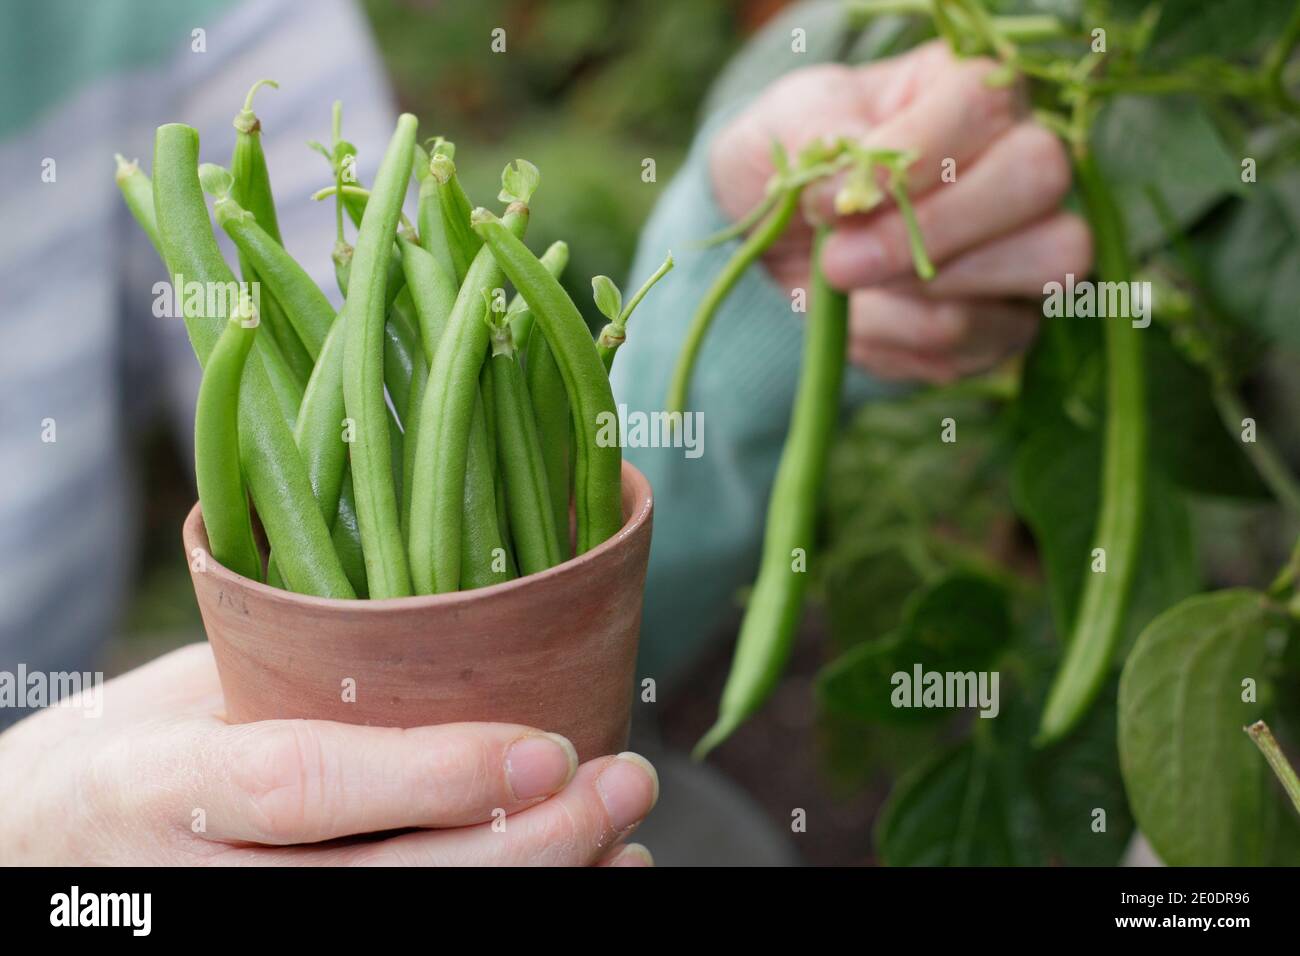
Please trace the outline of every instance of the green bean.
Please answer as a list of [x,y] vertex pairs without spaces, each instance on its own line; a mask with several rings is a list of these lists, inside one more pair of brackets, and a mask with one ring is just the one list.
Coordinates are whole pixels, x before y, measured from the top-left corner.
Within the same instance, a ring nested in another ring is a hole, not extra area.
[[350,470],[345,469],[336,517],[331,530],[332,542],[347,576],[359,598],[368,597],[364,558],[356,515]]
[[431,364],[436,346],[441,337],[457,295],[457,288],[449,273],[445,272],[433,255],[407,238],[399,237],[399,243],[403,272],[418,320],[420,336],[427,362]]
[[[481,320],[481,297],[484,290],[490,291],[502,285],[503,276],[491,253],[480,248],[464,279],[435,352],[421,411],[415,472],[430,483],[412,502],[409,551],[414,586],[418,593],[441,593],[458,589],[462,562],[460,550],[464,519],[462,509],[467,492],[467,465],[470,429],[482,412],[474,412],[479,402],[479,376],[487,351],[488,330]],[[507,212],[505,228],[521,233],[526,229],[529,208],[522,202],[513,202]]]
[[[141,227],[150,237],[156,251],[166,266],[166,261],[158,232],[153,196],[153,185],[149,177],[140,171],[137,163],[127,163],[118,155],[118,183],[131,213]],[[258,351],[265,367],[270,388],[288,428],[292,430],[303,390],[285,363],[273,341],[259,337]]]
[[334,520],[347,466],[347,444],[343,433],[345,412],[343,381],[347,323],[345,309],[338,317],[326,338],[304,395],[294,430],[295,443],[306,468],[315,499],[327,524]]
[[208,359],[198,393],[195,422],[195,464],[199,498],[212,556],[221,564],[243,576],[260,581],[262,577],[261,560],[253,533],[246,490],[241,472],[237,421],[241,378],[257,329],[257,313],[250,303],[239,303],[234,309]]
[[513,578],[515,570],[500,529],[497,507],[496,483],[491,464],[484,409],[480,394],[476,387],[473,413],[466,445],[466,465],[461,507],[458,589],[468,590],[502,582]]
[[502,476],[511,533],[521,574],[531,574],[556,565],[562,561],[533,414],[515,355],[512,335],[504,312],[494,313],[489,300],[486,304],[484,319],[489,325],[492,355],[487,364],[492,394],[499,472]]
[[578,529],[578,553],[583,553],[612,536],[622,525],[621,498],[621,455],[614,402],[606,374],[582,316],[558,282],[503,222],[482,208],[474,213],[473,224],[503,271],[522,294],[552,350],[564,382],[576,436],[575,459],[575,505]]
[[[607,373],[611,370],[615,354],[626,340],[626,325],[632,314],[648,292],[675,265],[670,251],[663,263],[642,285],[627,304],[623,306],[616,286],[605,276],[596,276],[592,281],[594,294],[599,308],[603,299],[608,310],[602,309],[611,320],[602,330],[597,339],[597,348]],[[605,283],[598,283],[602,278]]]
[[668,413],[684,412],[689,395],[690,384],[701,347],[718,308],[747,268],[772,245],[785,229],[797,208],[801,190],[789,189],[782,193],[780,198],[755,229],[736,251],[705,294],[693,318],[673,372],[666,404]]
[[[331,543],[326,525],[317,509],[304,506],[312,492],[308,477],[268,382],[266,336],[257,336],[243,375],[240,400],[239,436],[244,470],[259,515],[273,549],[281,555],[280,565],[289,588],[303,593],[334,597],[355,596]],[[217,246],[197,176],[198,134],[191,127],[172,123],[157,129],[154,160],[154,205],[167,266],[174,279],[179,273],[188,280],[230,286],[236,282]],[[217,340],[221,322],[185,307],[185,321],[195,353],[204,364]]]
[[573,425],[563,377],[541,328],[531,318],[531,311],[524,309],[530,329],[525,367],[525,383],[533,413],[546,475],[548,493],[561,559],[566,561],[572,552],[570,533],[570,498],[572,473]]
[[464,283],[469,267],[482,243],[470,227],[471,206],[456,174],[453,144],[443,141],[434,150],[430,158],[429,169],[440,210],[444,237],[457,283]]
[[[508,307],[507,318],[511,326],[516,351],[526,353],[534,321],[532,316],[522,295],[516,293]],[[558,278],[567,266],[569,259],[569,249],[567,243],[558,239],[548,247],[540,258],[542,263],[550,273]]]
[[147,234],[152,244],[161,257],[162,251],[153,204],[152,184],[148,176],[141,171],[137,161],[127,161],[120,153],[115,155],[116,169],[115,180],[134,218]]
[[410,157],[416,131],[416,117],[403,113],[383,159],[360,230],[351,267],[346,308],[349,315],[345,353],[344,385],[345,407],[357,425],[351,455],[353,484],[370,593],[375,598],[405,596],[412,590],[403,543],[393,477],[383,389],[386,268],[410,172]]
[[231,238],[244,261],[278,303],[314,364],[319,357],[322,345],[335,319],[336,311],[319,287],[289,253],[245,210],[231,197],[218,198],[213,207],[217,222]]
[[824,477],[838,411],[838,397],[845,362],[848,318],[847,298],[828,284],[820,268],[820,253],[826,233],[822,230],[814,243],[809,311],[800,375],[789,427],[768,505],[760,570],[743,619],[731,669],[722,695],[718,719],[694,750],[697,760],[728,737],[770,695],[788,658],[801,613],[807,580],[806,571],[793,565],[795,552],[812,553],[816,507]]
[[[439,184],[430,171],[430,156],[418,144],[414,150],[414,166],[419,184],[417,214],[420,246],[431,255],[441,270],[450,277],[455,275],[455,266],[442,217],[442,210],[438,195]],[[449,145],[443,140],[434,140],[434,149]]]
[[[536,353],[527,352],[535,322],[523,296],[516,293],[509,305],[506,316],[514,338],[516,354],[527,353],[530,357],[525,363],[525,383],[529,393],[539,437],[561,560],[567,559],[571,551],[569,533],[569,508],[571,427],[568,404],[561,376],[543,336],[538,333]],[[569,262],[569,248],[562,240],[551,244],[539,259],[548,271],[558,279]]]
[[[237,133],[229,170],[234,178],[230,193],[233,200],[249,212],[275,243],[282,243],[267,166],[260,139],[261,123],[252,108],[253,97],[263,85],[278,88],[276,81],[263,79],[256,82],[248,92],[242,108],[232,121]],[[267,333],[273,338],[300,386],[304,386],[311,372],[311,358],[289,323],[273,293],[260,302],[260,314]],[[261,280],[257,270],[241,251],[239,256],[240,270],[245,281],[252,282]]]
[[[1039,745],[1051,744],[1065,737],[1085,715],[1105,683],[1120,637],[1137,567],[1146,481],[1147,420],[1141,334],[1125,317],[1113,317],[1104,326],[1107,361],[1107,408],[1100,504],[1093,546],[1106,554],[1106,571],[1088,574],[1064,658],[1049,690],[1036,740]],[[1076,161],[1077,175],[1096,250],[1098,275],[1103,282],[1129,282],[1132,276],[1123,217],[1108,186],[1090,154]]]

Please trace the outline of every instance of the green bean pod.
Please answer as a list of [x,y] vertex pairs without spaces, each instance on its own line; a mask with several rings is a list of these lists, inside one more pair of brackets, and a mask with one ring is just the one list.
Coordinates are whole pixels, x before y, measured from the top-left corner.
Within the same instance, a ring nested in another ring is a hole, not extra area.
[[532,574],[558,564],[562,560],[542,456],[532,410],[515,355],[511,330],[504,313],[496,314],[489,307],[484,316],[490,327],[492,356],[487,363],[493,401],[497,454],[514,549],[521,573]]
[[[532,315],[523,296],[517,292],[507,308],[507,319],[511,328],[517,354],[526,352],[534,322]],[[542,263],[550,273],[558,278],[567,266],[569,259],[569,247],[563,240],[557,240],[548,247],[540,258]]]
[[723,693],[716,722],[694,749],[697,760],[726,738],[768,698],[787,662],[802,611],[808,571],[794,568],[795,553],[811,554],[814,544],[816,511],[834,433],[847,344],[848,304],[846,296],[829,285],[820,270],[820,252],[826,231],[820,231],[814,246],[810,298],[800,376],[788,431],[768,505],[760,569],[742,623],[730,672]]
[[415,116],[403,113],[387,149],[359,231],[350,272],[346,307],[349,315],[345,353],[344,392],[346,409],[356,425],[351,457],[353,483],[370,593],[374,599],[410,595],[411,583],[400,526],[399,508],[394,485],[384,390],[384,341],[386,272],[403,199],[410,174],[410,158],[417,127]]
[[457,296],[457,288],[449,273],[440,266],[434,255],[405,237],[398,237],[403,272],[418,321],[420,337],[426,360],[430,364]]
[[335,319],[336,311],[320,288],[290,254],[245,210],[231,197],[214,202],[214,211],[217,222],[232,240],[241,257],[283,311],[313,363],[318,359],[324,341]]
[[442,210],[438,192],[440,183],[431,175],[429,154],[418,145],[414,149],[413,165],[419,185],[417,212],[418,240],[421,248],[430,254],[438,265],[449,277],[455,275],[455,267],[442,216]]
[[153,189],[151,179],[141,171],[137,161],[128,161],[120,154],[115,154],[116,169],[115,180],[133,217],[145,232],[161,258],[162,248],[153,207]]
[[343,390],[344,356],[347,334],[346,309],[338,317],[326,338],[304,395],[294,430],[295,443],[306,468],[316,501],[327,524],[334,520],[347,466],[347,448],[344,419],[346,415]]
[[[348,598],[355,595],[331,543],[328,529],[317,508],[307,507],[313,493],[304,466],[271,389],[264,357],[266,337],[258,335],[243,374],[239,407],[239,439],[244,471],[259,515],[271,545],[280,556],[280,566],[289,587],[301,593]],[[183,275],[186,280],[228,285],[236,282],[218,249],[198,178],[198,134],[192,127],[170,123],[157,129],[154,157],[154,206],[167,266],[172,276]],[[185,307],[185,324],[197,356],[205,364],[224,323],[221,316],[205,316]]]
[[[1064,659],[1049,689],[1036,740],[1041,747],[1064,739],[1085,715],[1106,681],[1120,637],[1136,572],[1142,524],[1147,467],[1147,418],[1141,333],[1124,316],[1106,319],[1104,329],[1107,364],[1107,408],[1101,481],[1101,499],[1093,547],[1104,549],[1107,570],[1087,575]],[[1132,276],[1123,217],[1108,186],[1090,154],[1076,161],[1076,173],[1096,248],[1098,277],[1104,282],[1129,282]]]
[[513,562],[500,528],[496,479],[493,471],[483,402],[476,388],[474,407],[466,447],[466,467],[461,509],[458,589],[468,590],[503,582],[516,576]]
[[331,538],[344,570],[358,597],[363,598],[368,597],[364,558],[356,515],[350,470],[345,469],[336,517],[331,528]]
[[221,564],[241,575],[259,581],[263,578],[261,560],[253,533],[246,490],[241,472],[237,421],[241,378],[257,329],[257,313],[249,304],[234,309],[209,357],[198,392],[195,422],[195,459],[198,493],[212,556]]
[[[150,238],[155,250],[166,267],[166,261],[158,229],[153,196],[153,184],[149,177],[140,170],[137,163],[126,163],[119,154],[117,181],[133,217]],[[292,429],[302,395],[302,389],[272,340],[259,337],[257,349],[265,367],[268,383],[288,428]]]
[[[249,212],[276,244],[282,243],[269,175],[260,139],[261,123],[251,106],[257,91],[265,85],[278,89],[278,84],[271,80],[259,80],[249,90],[242,108],[232,121],[237,133],[230,166],[234,180],[231,190],[232,199]],[[273,294],[262,298],[260,305],[261,321],[270,337],[274,340],[300,387],[304,386],[311,372],[312,362],[303,344],[290,324],[281,305]],[[240,251],[240,271],[247,282],[261,281],[258,271]]]
[[[467,272],[434,353],[421,411],[415,471],[428,485],[412,498],[409,552],[413,582],[417,593],[444,593],[460,588],[462,524],[471,428],[479,413],[479,375],[487,353],[488,331],[481,319],[482,294],[503,285],[503,275],[491,253],[481,248]],[[502,228],[522,234],[527,225],[528,209],[523,203],[512,203]]]
[[706,335],[720,306],[742,275],[783,233],[798,206],[801,190],[789,189],[782,193],[780,198],[755,229],[741,244],[707,291],[693,317],[673,371],[666,403],[666,411],[679,413],[685,410],[695,366]]
[[471,205],[456,173],[456,167],[451,153],[435,151],[430,159],[429,170],[441,214],[442,232],[457,283],[464,283],[470,265],[482,243],[470,226]]
[[481,208],[474,213],[473,224],[503,271],[526,300],[552,351],[564,381],[576,437],[575,460],[575,506],[578,527],[577,548],[581,554],[617,533],[622,524],[621,497],[621,451],[614,400],[607,377],[583,317],[558,282],[532,252],[497,218]]
[[548,493],[561,560],[567,560],[571,555],[570,523],[571,471],[573,425],[564,380],[547,341],[540,328],[531,318],[531,312],[525,308],[522,313],[528,317],[527,325],[530,329],[525,367],[525,385],[528,392],[546,475]]

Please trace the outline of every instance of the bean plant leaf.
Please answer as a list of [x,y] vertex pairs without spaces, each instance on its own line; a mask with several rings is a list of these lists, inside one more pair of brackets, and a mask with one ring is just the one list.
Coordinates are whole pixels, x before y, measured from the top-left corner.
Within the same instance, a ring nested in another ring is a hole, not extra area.
[[535,164],[523,159],[516,159],[504,168],[501,179],[501,189],[498,195],[499,201],[509,203],[513,202],[528,203],[540,182],[540,172]]
[[1229,2],[1207,2],[1203,0],[1164,0],[1145,59],[1153,67],[1167,68],[1178,62],[1197,57],[1233,57],[1245,54],[1255,54],[1284,24],[1292,5],[1274,0],[1233,0]]
[[997,719],[975,719],[972,740],[925,760],[900,779],[881,814],[874,835],[881,861],[891,865],[963,864],[968,865],[1114,865],[1121,859],[1133,830],[1119,770],[1115,739],[1115,697],[1113,684],[1068,741],[1044,751],[1032,744],[1047,687],[1060,649],[1035,627],[1032,634],[1021,634],[1009,654],[1015,662],[1002,685],[1002,707]]
[[1034,835],[1036,811],[1020,780],[1011,774],[1003,756],[996,748],[967,742],[900,779],[875,828],[875,844],[881,862],[890,866],[1039,865],[1043,860]]
[[598,275],[591,279],[593,299],[601,313],[612,322],[617,320],[622,310],[622,295],[617,285],[608,276]]
[[1252,186],[1247,199],[1233,208],[1222,227],[1215,232],[1209,254],[1209,281],[1215,297],[1233,316],[1275,342],[1293,349],[1300,349],[1300,322],[1296,322],[1296,304],[1300,299],[1300,172],[1293,170]]
[[881,639],[860,644],[827,666],[818,677],[818,689],[823,702],[829,711],[886,721],[915,722],[952,716],[952,710],[940,708],[902,708],[894,706],[895,674],[902,673],[913,681],[917,665],[925,672],[978,672],[992,662],[1011,637],[1012,627],[1004,591],[995,583],[974,574],[957,572],[914,594],[907,604],[899,629]]
[[[1040,427],[1026,438],[1016,453],[1013,477],[1013,497],[1033,532],[1045,570],[1056,632],[1063,637],[1070,633],[1087,574],[1093,572],[1092,537],[1099,505],[1101,462],[1100,438],[1096,432],[1085,432],[1062,420],[1054,427]],[[1131,641],[1152,617],[1200,588],[1200,580],[1188,508],[1181,493],[1155,468],[1149,473],[1137,576],[1124,626],[1125,642]]]
[[1132,253],[1139,256],[1163,244],[1168,231],[1146,197],[1147,186],[1157,183],[1180,228],[1190,225],[1226,196],[1245,194],[1246,186],[1241,182],[1239,160],[1228,150],[1216,126],[1200,103],[1188,97],[1116,97],[1103,108],[1097,119],[1092,142],[1102,168],[1115,193],[1116,202],[1123,211]]
[[[1121,765],[1131,804],[1140,827],[1161,859],[1169,865],[1225,866],[1299,862],[1296,821],[1268,767],[1242,728],[1263,715],[1269,695],[1270,637],[1278,631],[1278,614],[1262,594],[1246,588],[1194,596],[1159,616],[1143,632],[1125,666],[1120,686],[1119,737]],[[1243,702],[1243,683],[1250,680],[1258,687],[1258,701]]]

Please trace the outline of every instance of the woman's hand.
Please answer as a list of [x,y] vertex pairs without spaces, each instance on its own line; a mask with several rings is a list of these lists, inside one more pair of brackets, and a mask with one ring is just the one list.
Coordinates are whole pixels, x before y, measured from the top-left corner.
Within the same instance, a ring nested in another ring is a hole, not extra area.
[[[192,864],[385,865],[647,865],[650,859],[643,847],[620,843],[643,819],[657,800],[658,782],[652,767],[639,755],[604,756],[580,766],[569,741],[516,724],[464,723],[405,730],[288,719],[232,726],[221,719],[222,699],[211,650],[196,643],[103,685],[102,717],[91,717],[76,707],[53,708],[22,721],[0,737],[0,863],[47,865],[188,865]],[[411,828],[421,829],[381,839],[354,837]]]
[[[805,194],[805,217],[836,227],[824,250],[824,268],[831,283],[851,292],[850,360],[881,378],[944,381],[987,369],[1030,342],[1042,307],[1023,300],[1041,298],[1043,283],[1090,271],[1091,237],[1083,220],[1058,208],[1070,185],[1070,164],[1058,137],[1024,117],[1018,87],[990,87],[985,81],[995,64],[986,59],[956,60],[943,42],[933,42],[900,56],[861,67],[822,65],[790,73],[775,83],[716,137],[709,156],[715,193],[724,211],[736,220],[760,201],[771,173],[770,144],[774,138],[793,156],[810,142],[847,136],[868,146],[904,149],[917,153],[907,182],[926,247],[939,272],[928,284],[915,279],[903,220],[896,207],[888,203],[869,214],[837,218],[832,207],[838,180],[813,185]],[[801,221],[764,259],[773,278],[789,288],[806,285],[811,230]]]

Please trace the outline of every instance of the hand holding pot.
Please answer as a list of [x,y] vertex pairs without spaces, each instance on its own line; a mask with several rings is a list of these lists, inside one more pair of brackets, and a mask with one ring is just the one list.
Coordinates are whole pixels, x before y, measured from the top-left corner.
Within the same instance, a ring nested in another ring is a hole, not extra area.
[[[821,256],[829,283],[852,293],[849,359],[880,378],[943,381],[985,370],[1032,340],[1042,310],[1024,300],[1041,296],[1043,283],[1090,271],[1091,237],[1083,219],[1058,208],[1071,183],[1069,159],[1057,136],[1025,117],[1018,88],[988,84],[996,65],[987,58],[955,59],[944,42],[937,41],[863,67],[825,64],[791,72],[773,84],[717,135],[710,152],[711,179],[721,209],[737,221],[760,202],[772,173],[771,144],[775,138],[793,156],[812,141],[846,137],[869,147],[908,150],[917,156],[906,173],[920,231],[939,273],[927,284],[915,278],[905,219],[890,201],[866,215],[837,216],[833,203],[843,175],[810,186],[803,197],[806,218],[835,226]],[[797,221],[763,258],[772,276],[786,288],[807,287],[812,229]]]
[[[601,757],[580,765],[568,740],[522,726],[498,723],[462,723],[405,730],[302,720],[228,724],[221,718],[222,698],[210,647],[202,643],[181,649],[104,685],[101,717],[73,707],[51,709],[23,721],[0,736],[0,863],[52,865],[589,865],[648,865],[645,848],[620,842],[639,824],[658,798],[654,769],[637,754]],[[349,836],[410,828],[424,828],[378,841],[345,842]]]

